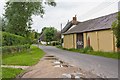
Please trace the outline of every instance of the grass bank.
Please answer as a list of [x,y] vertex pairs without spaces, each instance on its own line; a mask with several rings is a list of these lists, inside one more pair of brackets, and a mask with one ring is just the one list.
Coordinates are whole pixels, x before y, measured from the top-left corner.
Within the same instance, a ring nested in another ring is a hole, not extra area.
[[30,49],[31,50],[16,53],[10,54],[4,54],[2,58],[2,64],[7,65],[17,65],[30,66],[35,64],[39,62],[37,61],[41,60],[39,59],[43,57],[45,53],[40,49],[36,46],[31,46]]
[[[23,70],[21,69],[8,68],[2,68],[2,77],[3,79],[1,80],[6,80],[7,77],[8,78],[14,78],[19,74],[23,72]],[[10,79],[7,79],[8,80]]]
[[116,52],[106,52],[98,51],[94,51],[88,48],[78,49],[66,49],[60,46],[57,46],[57,48],[58,48],[69,51],[76,52],[83,54],[87,54],[92,55],[106,57],[107,58],[120,59],[120,53]]

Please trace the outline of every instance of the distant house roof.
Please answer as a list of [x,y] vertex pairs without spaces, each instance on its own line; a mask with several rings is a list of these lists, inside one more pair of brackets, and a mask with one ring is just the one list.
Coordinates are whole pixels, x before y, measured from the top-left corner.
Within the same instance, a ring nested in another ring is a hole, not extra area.
[[114,21],[117,20],[117,13],[114,13],[112,14],[100,17],[95,19],[87,20],[88,21],[81,22],[77,25],[71,29],[67,31],[64,33],[62,34],[67,34],[76,33],[80,33],[84,32],[93,31],[100,30],[111,29],[111,26]]
[[44,39],[44,33],[41,33],[41,34],[39,38],[40,41],[43,41]]

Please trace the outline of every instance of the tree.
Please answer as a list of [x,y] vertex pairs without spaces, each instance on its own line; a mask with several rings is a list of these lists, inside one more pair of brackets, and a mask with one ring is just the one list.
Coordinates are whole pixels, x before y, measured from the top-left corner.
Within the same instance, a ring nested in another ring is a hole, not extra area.
[[56,36],[57,30],[53,27],[49,27],[44,30],[44,34],[46,42],[50,42],[54,40],[55,38],[55,34]]
[[60,41],[61,37],[61,32],[59,31],[58,30],[55,36],[55,41]]
[[120,12],[118,12],[118,16],[117,17],[118,19],[117,20],[113,22],[112,27],[114,35],[115,34],[117,41],[116,39],[116,44],[117,48],[120,48]]
[[0,31],[2,31],[2,18],[0,16]]
[[[42,18],[44,14],[45,13],[43,5],[43,1],[41,0],[41,2],[29,2],[30,0],[25,1],[27,2],[14,2],[8,1],[6,4],[5,9],[5,13],[4,15],[5,17],[8,21],[7,27],[6,31],[14,34],[20,35],[26,37],[30,30],[28,29],[31,29],[32,21],[32,20],[31,16],[34,15],[40,15]],[[56,6],[56,3],[52,0],[46,0],[45,4],[51,5],[52,6]]]
[[3,19],[5,18],[0,18],[0,31],[5,31],[6,29],[7,20]]
[[45,28],[42,28],[41,34],[42,34],[47,27],[43,27]]

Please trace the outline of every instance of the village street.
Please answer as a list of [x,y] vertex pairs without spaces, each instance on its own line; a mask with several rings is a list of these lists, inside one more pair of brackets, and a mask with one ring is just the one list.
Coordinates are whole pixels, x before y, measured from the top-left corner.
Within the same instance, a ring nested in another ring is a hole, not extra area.
[[106,78],[118,78],[118,60],[113,59],[109,58],[107,58],[95,56],[85,54],[81,54],[79,53],[73,52],[62,50],[52,46],[41,46],[40,44],[39,49],[40,47],[43,51],[44,49],[44,52],[50,55],[53,55],[62,60],[65,62],[70,63],[68,64],[73,65],[82,69],[83,70],[89,71],[93,73],[98,75],[99,76]]

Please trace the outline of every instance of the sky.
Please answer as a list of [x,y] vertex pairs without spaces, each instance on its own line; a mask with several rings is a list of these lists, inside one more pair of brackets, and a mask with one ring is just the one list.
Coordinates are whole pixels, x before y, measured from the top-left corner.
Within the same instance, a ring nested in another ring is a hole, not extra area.
[[[61,25],[62,23],[62,28],[64,28],[68,21],[68,20],[71,21],[73,16],[77,15],[77,20],[80,22],[86,21],[87,20],[92,19],[106,15],[117,12],[118,10],[118,1],[120,0],[56,0],[54,1],[58,4],[57,5],[56,7],[52,7],[47,5],[44,5],[45,9],[45,13],[42,19],[40,16],[34,16],[33,14],[32,18],[33,20],[32,25],[32,29],[34,29],[39,32],[41,32],[42,28],[45,27],[54,27],[58,30],[60,31],[61,29]],[[0,15],[2,18],[2,14],[6,11],[4,11],[5,2],[6,1],[2,0],[0,2]]]

